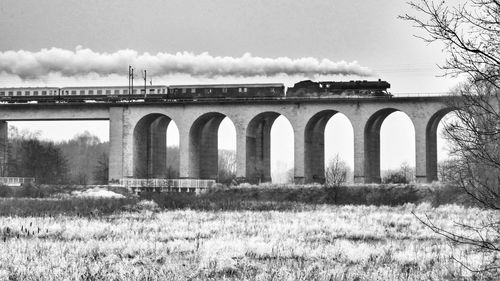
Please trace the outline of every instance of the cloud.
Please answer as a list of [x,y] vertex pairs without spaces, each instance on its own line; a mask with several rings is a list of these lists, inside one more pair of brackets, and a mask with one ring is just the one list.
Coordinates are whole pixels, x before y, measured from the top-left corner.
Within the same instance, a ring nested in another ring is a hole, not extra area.
[[0,52],[0,72],[17,76],[25,80],[30,80],[42,78],[54,73],[69,77],[76,76],[82,76],[93,73],[103,76],[114,74],[127,76],[129,64],[139,70],[146,69],[149,75],[160,76],[175,74],[187,74],[196,77],[219,77],[223,76],[244,77],[287,75],[303,75],[309,77],[317,75],[345,75],[372,76],[372,70],[361,66],[356,61],[350,62],[341,61],[336,62],[326,59],[319,60],[311,57],[306,57],[294,59],[286,57],[270,58],[252,56],[250,53],[245,53],[241,57],[213,56],[208,53],[194,54],[189,52],[167,53],[158,53],[154,55],[147,53],[139,54],[136,50],[126,49],[117,51],[113,53],[103,53],[95,52],[90,49],[78,46],[73,50],[69,50],[57,48],[43,49],[37,52],[33,52],[21,50]]

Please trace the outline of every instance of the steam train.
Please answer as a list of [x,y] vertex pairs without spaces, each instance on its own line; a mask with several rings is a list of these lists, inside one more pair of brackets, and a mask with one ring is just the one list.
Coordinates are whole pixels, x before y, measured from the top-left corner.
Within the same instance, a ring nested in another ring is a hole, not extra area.
[[284,84],[275,83],[243,84],[182,85],[154,85],[143,87],[134,87],[132,91],[127,86],[109,87],[64,87],[60,88],[54,87],[32,88],[0,88],[0,102],[7,103],[19,103],[36,102],[40,103],[67,102],[86,102],[90,101],[105,102],[116,102],[132,100],[137,100],[165,102],[204,100],[211,99],[252,99],[275,98],[297,98],[318,97],[322,98],[335,97],[389,97],[393,96],[386,90],[391,87],[388,82],[379,80],[378,81],[320,82],[315,82],[308,80],[299,82],[285,91]]

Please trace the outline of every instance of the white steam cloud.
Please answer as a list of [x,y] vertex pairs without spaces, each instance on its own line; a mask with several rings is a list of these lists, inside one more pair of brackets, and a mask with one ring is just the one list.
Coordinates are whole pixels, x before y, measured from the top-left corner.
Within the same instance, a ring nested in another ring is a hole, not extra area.
[[256,57],[247,52],[242,57],[230,57],[212,56],[207,53],[195,54],[187,52],[181,52],[173,54],[167,53],[158,53],[154,55],[147,53],[140,54],[136,51],[128,49],[122,50],[112,53],[100,53],[79,46],[74,51],[57,48],[43,49],[37,52],[32,52],[21,50],[0,52],[0,73],[14,75],[26,80],[42,78],[50,74],[57,73],[63,76],[82,76],[93,73],[103,76],[114,74],[127,75],[129,64],[138,70],[146,69],[151,76],[162,76],[172,74],[186,74],[198,77],[210,77],[229,76],[240,77],[273,76],[282,74],[291,75],[303,75],[309,77],[317,75],[345,75],[372,76],[372,70],[361,66],[355,61],[349,63],[344,61],[334,62],[327,59],[320,60],[310,57],[294,59],[285,57],[273,58]]

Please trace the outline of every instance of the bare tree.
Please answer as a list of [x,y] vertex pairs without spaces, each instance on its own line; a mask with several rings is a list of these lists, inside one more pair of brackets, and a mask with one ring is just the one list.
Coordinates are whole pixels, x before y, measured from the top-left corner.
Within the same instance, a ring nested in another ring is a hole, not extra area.
[[325,182],[324,186],[327,188],[330,199],[337,203],[338,199],[338,195],[341,185],[345,183],[347,179],[348,171],[349,173],[349,168],[345,161],[342,160],[338,154],[336,154],[333,159],[330,160],[325,170]]
[[[426,33],[421,38],[427,43],[440,42],[444,47],[444,53],[448,55],[446,62],[440,67],[445,71],[445,75],[461,76],[466,80],[453,91],[457,96],[449,101],[450,107],[455,110],[456,119],[445,124],[446,135],[452,147],[451,151],[457,168],[455,182],[483,206],[494,210],[495,216],[489,221],[476,226],[462,225],[463,234],[458,234],[435,225],[429,219],[420,219],[431,229],[457,243],[473,245],[476,250],[496,254],[500,252],[500,173],[500,25],[500,0],[458,0],[449,5],[447,1],[415,0],[408,4],[417,11],[417,15],[405,15],[400,17],[411,22]],[[485,263],[479,270],[491,269],[498,272],[500,268],[500,260],[494,259],[489,263]]]
[[445,74],[454,76],[466,74],[473,79],[473,83],[480,81],[485,81],[498,88],[500,76],[499,70],[500,60],[499,48],[500,44],[500,22],[499,18],[500,8],[500,0],[468,0],[454,1],[455,6],[450,6],[447,1],[415,0],[408,4],[418,12],[419,16],[405,14],[402,18],[411,22],[417,27],[425,31],[426,35],[418,37],[429,43],[438,42],[444,44],[444,51],[448,56],[446,62],[439,67],[445,70]]
[[459,166],[457,165],[459,162],[457,159],[453,158],[445,160],[439,162],[438,165],[438,180],[443,183],[454,183],[459,176],[458,172],[459,170]]
[[235,151],[231,150],[220,150],[218,156],[218,182],[224,183],[229,185],[236,176],[236,155]]
[[338,154],[336,154],[333,159],[330,160],[326,168],[325,173],[325,185],[328,187],[337,187],[341,185],[346,182],[349,168],[345,161],[342,160]]
[[382,180],[383,183],[406,184],[410,183],[415,177],[415,169],[408,164],[407,162],[403,162],[398,170],[389,170],[384,176]]

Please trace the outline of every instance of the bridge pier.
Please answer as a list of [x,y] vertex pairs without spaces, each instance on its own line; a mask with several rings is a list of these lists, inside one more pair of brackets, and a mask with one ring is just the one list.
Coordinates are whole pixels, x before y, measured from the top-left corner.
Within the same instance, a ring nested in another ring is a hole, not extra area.
[[318,113],[312,117],[307,124],[304,133],[305,150],[304,151],[305,164],[304,171],[304,179],[306,183],[316,182],[321,184],[325,182],[325,150],[324,145],[325,137],[324,135],[326,126],[331,117],[337,112],[329,110]]
[[271,181],[270,144],[271,143],[270,138],[272,125],[279,115],[278,113],[270,112],[266,112],[254,117],[249,123],[246,134],[246,165],[247,179],[252,182],[267,182]]
[[306,177],[305,170],[306,166],[305,141],[305,125],[301,125],[297,120],[291,120],[292,126],[294,126],[294,184],[306,184]]
[[182,124],[178,124],[179,136],[179,177],[182,179],[192,178],[193,177],[190,173],[190,153],[191,155],[190,146],[190,127],[186,126]]
[[[434,142],[432,145],[429,141],[428,136],[426,136],[427,128],[426,123],[422,120],[414,119],[415,135],[415,181],[421,183],[430,182],[434,180],[435,176],[437,180],[437,155],[436,134],[435,130],[433,134],[434,138]],[[432,152],[428,149],[431,147],[435,150]],[[431,163],[433,159],[436,164]],[[430,166],[436,166],[434,167],[428,167]]]
[[364,153],[365,157],[364,161],[365,183],[381,183],[380,168],[380,129],[383,122],[388,115],[395,111],[391,109],[384,109],[372,115],[366,123],[364,131]]
[[133,131],[134,144],[133,159],[133,172],[134,178],[150,178],[152,175],[152,166],[153,162],[151,158],[152,154],[152,143],[153,145],[152,130],[153,122],[160,117],[154,114],[151,114],[144,117],[138,122]]
[[365,149],[364,126],[364,122],[359,122],[359,120],[352,120],[353,131],[354,145],[353,143],[354,153],[354,165],[353,169],[354,177],[354,183],[365,183]]
[[149,162],[148,173],[151,177],[156,178],[165,178],[167,175],[167,129],[171,119],[165,116],[162,116],[153,121],[150,127],[150,133],[151,137],[150,140],[149,153],[150,153],[149,157],[150,161]]
[[0,121],[0,175],[3,176],[8,176],[8,123],[5,121]]
[[190,129],[189,138],[190,163],[189,170],[190,168],[189,176],[202,179],[218,179],[218,129],[220,124],[225,117],[225,115],[218,113],[207,113],[196,120]]
[[109,169],[109,173],[108,178],[109,182],[115,182],[120,179],[125,177],[124,172],[124,144],[125,140],[124,137],[124,115],[125,107],[110,107],[109,112]]
[[240,178],[247,178],[247,139],[246,126],[243,125],[237,122],[235,123],[236,137],[236,176]]
[[437,129],[440,122],[443,117],[451,111],[449,107],[436,112],[429,118],[423,118],[422,120],[418,120],[419,128],[418,135],[422,142],[424,143],[420,149],[420,152],[416,154],[421,156],[419,157],[426,156],[420,162],[420,168],[423,172],[425,166],[425,174],[420,173],[425,176],[427,182],[438,181],[438,170],[437,147]]

